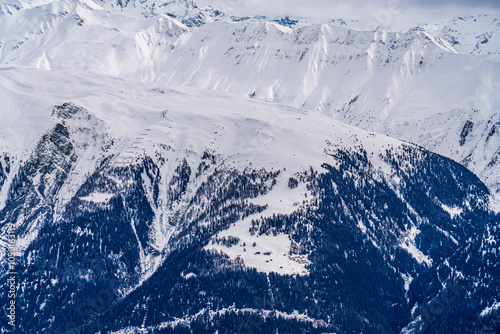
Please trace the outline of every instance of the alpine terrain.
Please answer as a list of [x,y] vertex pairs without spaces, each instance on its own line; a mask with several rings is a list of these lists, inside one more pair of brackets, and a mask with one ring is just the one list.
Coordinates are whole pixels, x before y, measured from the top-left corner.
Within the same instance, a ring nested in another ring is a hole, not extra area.
[[488,15],[456,18],[436,23],[423,23],[406,31],[357,30],[344,21],[317,22],[306,18],[228,15],[213,7],[202,7],[191,1],[7,0],[0,3],[0,301],[0,333],[496,333],[500,332],[500,173],[500,20]]

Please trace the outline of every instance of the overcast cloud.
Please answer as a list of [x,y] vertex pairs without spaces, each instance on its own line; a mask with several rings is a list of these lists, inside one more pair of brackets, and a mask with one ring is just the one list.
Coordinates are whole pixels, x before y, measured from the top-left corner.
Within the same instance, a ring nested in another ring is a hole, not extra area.
[[339,0],[277,0],[271,1],[267,0],[198,0],[199,5],[205,5],[209,4],[231,15],[245,16],[250,15],[285,16],[299,16],[319,19],[323,20],[339,18],[362,20],[370,28],[377,25],[400,29],[423,21],[428,22],[457,16],[484,13],[500,13],[500,0]]

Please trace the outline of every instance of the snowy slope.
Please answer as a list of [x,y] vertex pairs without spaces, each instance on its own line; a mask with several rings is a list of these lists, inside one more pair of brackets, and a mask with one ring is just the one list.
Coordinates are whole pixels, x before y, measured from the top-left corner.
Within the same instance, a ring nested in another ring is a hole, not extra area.
[[[146,157],[152,157],[162,168],[162,183],[169,182],[177,165],[184,160],[191,166],[201,164],[204,152],[213,152],[222,159],[224,168],[243,170],[249,168],[282,171],[276,187],[264,197],[251,200],[255,205],[268,206],[259,216],[272,216],[278,214],[290,214],[297,210],[297,205],[313,196],[304,184],[290,189],[287,183],[290,178],[310,169],[319,170],[326,161],[333,165],[339,165],[341,160],[332,159],[331,149],[353,152],[365,151],[377,177],[389,183],[399,182],[392,166],[381,158],[389,147],[398,150],[409,146],[394,139],[361,130],[341,123],[321,114],[227,94],[189,88],[157,86],[99,75],[77,74],[61,71],[47,71],[18,67],[1,67],[0,72],[1,97],[3,104],[0,122],[0,151],[9,157],[12,166],[0,193],[1,204],[4,209],[14,177],[22,166],[41,146],[37,143],[49,129],[59,122],[68,127],[68,133],[76,158],[71,166],[71,177],[64,181],[53,200],[55,221],[88,177],[104,163],[117,168],[139,163]],[[113,196],[113,192],[97,191],[81,196],[82,201],[106,204]],[[68,114],[65,108],[52,112],[53,106],[64,102],[84,107],[74,115]],[[239,233],[248,229],[253,216],[249,216],[234,232]],[[163,251],[168,233],[157,238],[155,248]],[[21,249],[27,248],[34,236],[28,233],[20,241]],[[287,240],[274,254],[280,257],[291,246]],[[249,235],[243,240],[249,245],[257,240]],[[232,228],[217,237],[233,235]],[[256,248],[263,253],[269,249]],[[444,210],[452,210],[443,204]],[[193,185],[198,188],[200,180]],[[258,269],[264,264],[255,264]],[[460,213],[453,212],[452,218]],[[157,224],[165,225],[160,219]],[[165,207],[164,212],[171,210]]]
[[[422,27],[406,33],[362,32],[336,27],[337,23],[302,26],[292,29],[278,24],[249,19],[244,22],[225,22],[228,18],[221,17],[221,21],[188,27],[182,18],[161,14],[144,16],[138,13],[143,8],[130,2],[122,9],[108,3],[63,0],[55,2],[25,4],[0,19],[1,36],[0,61],[5,64],[19,64],[49,70],[77,70],[119,76],[145,82],[169,85],[183,85],[228,92],[317,111],[356,126],[418,144],[460,162],[478,175],[495,191],[499,190],[498,159],[499,136],[498,87],[499,60],[496,56],[482,57],[458,53],[449,34],[442,38],[419,30],[431,30],[442,36],[440,30],[434,27]],[[487,29],[491,16],[483,16],[473,19],[452,21],[455,28],[468,43],[477,36],[472,31]],[[494,53],[497,44],[491,36],[490,51],[480,53]],[[168,6],[194,6],[175,1]]]
[[[24,161],[28,161],[33,152],[40,149],[38,142],[44,133],[62,119],[51,111],[53,106],[64,102],[83,107],[86,111],[81,111],[63,122],[69,126],[69,135],[78,158],[71,167],[71,177],[64,181],[54,203],[55,220],[87,178],[104,161],[118,167],[133,164],[147,156],[166,161],[163,178],[166,183],[171,177],[176,165],[185,158],[190,165],[198,165],[205,151],[214,152],[223,157],[225,168],[287,170],[276,189],[258,205],[270,205],[265,213],[270,216],[279,213],[293,213],[295,205],[307,198],[307,190],[302,187],[287,191],[287,178],[311,168],[320,169],[328,155],[325,149],[327,140],[336,143],[339,149],[358,149],[363,147],[376,157],[388,147],[402,145],[397,140],[363,131],[343,124],[316,113],[223,94],[179,87],[175,89],[102,76],[55,71],[43,71],[20,67],[2,67],[0,71],[1,99],[6,102],[2,108],[0,123],[0,151],[8,156],[13,166],[0,193],[1,204],[5,207],[14,176]],[[107,203],[111,194],[95,192],[80,198],[86,202]],[[19,241],[22,251],[34,239],[35,227],[28,227],[28,232]],[[390,171],[384,162],[374,159],[376,169],[386,170],[389,178]],[[158,249],[165,247],[164,235],[155,244]]]
[[[172,332],[258,332],[284,330],[307,332],[417,333],[453,327],[458,316],[462,328],[493,328],[498,318],[498,200],[476,176],[458,164],[427,149],[456,160],[477,174],[494,191],[499,191],[500,115],[498,107],[500,64],[496,51],[495,22],[484,16],[419,27],[404,33],[348,30],[341,21],[322,24],[302,19],[230,18],[210,8],[200,8],[191,1],[157,1],[15,0],[0,3],[0,232],[4,236],[9,222],[17,224],[20,333]],[[470,298],[451,305],[436,318],[428,312],[457,281]],[[5,264],[9,239],[0,237],[0,263]],[[487,42],[475,47],[481,37],[472,31],[491,31]],[[0,303],[8,303],[7,290],[1,290]],[[3,332],[6,314],[0,314]],[[7,274],[2,264],[0,278]]]
[[165,14],[190,27],[199,26],[211,22],[223,19],[229,19],[221,11],[213,9],[210,5],[199,7],[193,0],[169,0],[165,1],[147,0],[115,0],[94,0],[109,11],[122,13],[130,17],[153,17],[158,15]]
[[[195,328],[208,332],[233,322],[224,317],[249,316],[245,323],[257,330],[264,318],[272,328],[301,327],[310,332],[339,331],[389,331],[402,328],[413,319],[407,293],[425,270],[441,265],[456,251],[466,252],[467,239],[488,227],[497,216],[489,209],[495,202],[479,179],[458,164],[416,146],[350,126],[319,113],[227,93],[188,87],[146,83],[102,74],[59,70],[48,71],[19,66],[0,66],[0,155],[0,228],[4,236],[8,221],[16,223],[19,258],[19,300],[27,301],[19,305],[20,332],[57,333],[79,329],[88,334],[101,330],[128,331]],[[0,258],[5,262],[8,243],[0,238]],[[355,320],[357,312],[364,312],[367,321]],[[0,301],[7,302],[7,294],[0,290]],[[492,295],[480,306],[493,304]],[[374,298],[384,299],[384,303],[369,303]]]
[[463,17],[459,17],[437,23],[430,23],[421,25],[412,29],[417,30],[424,30],[431,33],[436,34],[443,38],[453,45],[456,50],[464,54],[483,55],[496,54],[500,54],[500,20],[497,16],[489,14],[478,15]]

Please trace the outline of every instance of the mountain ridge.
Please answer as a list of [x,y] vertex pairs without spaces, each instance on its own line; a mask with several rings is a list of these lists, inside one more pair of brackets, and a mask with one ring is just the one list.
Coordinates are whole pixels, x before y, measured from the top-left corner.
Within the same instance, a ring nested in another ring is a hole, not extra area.
[[92,2],[71,2],[52,3],[29,9],[35,13],[45,8],[38,24],[29,23],[23,30],[14,29],[14,17],[3,17],[0,23],[4,31],[11,31],[8,40],[2,40],[0,59],[4,64],[21,64],[49,70],[68,70],[89,71],[167,85],[186,85],[206,89],[219,90],[321,112],[347,123],[421,145],[428,149],[452,158],[463,164],[481,177],[494,192],[500,190],[497,170],[500,138],[497,100],[499,63],[496,55],[482,56],[459,54],[445,39],[418,29],[404,33],[355,31],[326,24],[304,26],[294,29],[260,20],[256,22],[227,22],[227,18],[197,26],[188,26],[165,14],[148,17],[138,15],[124,19],[124,13],[91,7]]
[[[300,328],[310,332],[337,331],[396,332],[413,320],[420,324],[425,305],[442,291],[434,286],[422,297],[413,295],[413,284],[433,281],[432,271],[449,261],[451,266],[462,266],[463,260],[450,260],[458,252],[468,253],[468,237],[485,230],[494,232],[499,216],[489,208],[495,199],[477,177],[458,164],[417,146],[349,126],[317,113],[228,94],[185,87],[170,88],[101,75],[11,67],[0,76],[0,84],[9,87],[13,77],[21,89],[8,92],[11,106],[24,103],[33,92],[42,93],[37,103],[24,110],[8,124],[11,131],[31,123],[30,140],[4,140],[2,164],[7,160],[18,167],[9,169],[1,190],[8,195],[0,213],[3,230],[11,220],[18,225],[19,261],[19,333],[30,332],[137,332],[144,326],[155,332],[211,331],[224,328],[231,331],[242,325],[251,329]],[[490,275],[477,277],[465,288],[484,300],[472,309],[476,315],[492,304],[494,295],[486,295],[473,284],[488,284]],[[448,317],[427,324],[428,328],[449,324],[452,318]],[[492,249],[485,261],[491,261],[496,256]],[[374,275],[362,275],[368,266]],[[0,299],[5,302],[8,296],[1,290]],[[381,304],[368,301],[385,300]]]
[[[454,333],[467,332],[496,333],[500,329],[499,234],[500,211],[498,161],[500,142],[498,103],[498,55],[464,54],[475,38],[450,31],[441,37],[420,27],[407,32],[359,31],[334,26],[353,22],[309,25],[307,20],[229,17],[211,8],[199,8],[193,1],[138,1],[39,0],[2,3],[0,21],[0,147],[0,230],[4,237],[17,228],[16,297],[0,288],[0,304],[16,304],[17,327],[6,326],[8,314],[0,313],[0,332],[29,333],[311,333]],[[0,279],[6,280],[13,263],[8,262],[11,238],[0,237]],[[468,43],[455,44],[454,36]],[[465,26],[476,28],[471,18]]]

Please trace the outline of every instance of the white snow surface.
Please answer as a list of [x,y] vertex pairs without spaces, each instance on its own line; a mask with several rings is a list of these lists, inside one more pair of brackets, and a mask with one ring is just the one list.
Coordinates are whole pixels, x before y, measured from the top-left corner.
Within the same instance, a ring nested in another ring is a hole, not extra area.
[[280,274],[297,275],[305,275],[309,273],[305,266],[310,263],[306,255],[301,255],[289,254],[291,247],[291,241],[288,235],[282,234],[272,235],[258,235],[258,232],[253,235],[249,232],[252,219],[257,219],[261,217],[269,217],[275,214],[292,214],[297,208],[298,204],[307,199],[307,191],[305,184],[301,183],[298,187],[290,190],[287,185],[288,177],[282,177],[272,191],[265,195],[252,200],[251,202],[258,205],[268,205],[267,209],[261,213],[250,216],[236,223],[228,229],[218,234],[212,239],[233,236],[240,238],[238,244],[228,247],[223,245],[211,243],[204,249],[221,251],[227,254],[233,260],[239,257],[244,262],[245,266],[254,268],[261,272],[275,272]]
[[[73,196],[86,178],[106,156],[112,156],[114,166],[133,164],[144,156],[164,155],[168,159],[161,178],[167,183],[179,161],[185,158],[195,166],[206,148],[223,157],[225,167],[286,170],[288,176],[312,167],[319,171],[323,162],[336,165],[335,159],[324,152],[329,144],[351,150],[365,149],[379,175],[394,183],[390,166],[377,157],[387,148],[401,146],[401,141],[359,129],[378,132],[419,145],[459,161],[476,173],[495,191],[500,190],[499,156],[500,152],[500,56],[492,52],[465,52],[427,29],[402,33],[348,30],[332,24],[304,25],[294,29],[255,19],[244,22],[225,22],[204,15],[206,25],[190,27],[164,13],[180,3],[169,1],[161,11],[144,13],[151,2],[142,2],[124,9],[91,0],[41,0],[1,3],[0,22],[0,151],[12,157],[13,168],[0,192],[0,208],[4,207],[8,188],[19,166],[29,157],[41,135],[59,121],[50,117],[53,105],[71,102],[89,111],[67,121],[79,158],[62,190],[55,208],[56,215]],[[253,237],[248,230],[251,219],[292,212],[305,197],[304,184],[293,190],[286,187],[286,177],[282,175],[278,186],[267,195],[254,199],[254,203],[268,204],[266,211],[238,222],[217,237],[237,236],[241,242],[234,247],[208,246],[261,271],[288,274],[307,274],[307,256],[289,257],[290,241],[287,235]],[[172,232],[166,226],[167,214],[158,211],[153,226],[155,238],[153,245],[159,252],[165,249]],[[431,260],[416,248],[413,240],[418,231],[412,229],[401,245],[419,261],[431,265]],[[110,194],[96,193],[82,197],[84,201],[106,204]],[[454,217],[461,209],[443,207]],[[18,243],[25,249],[33,236]],[[490,207],[497,208],[499,203],[492,197]],[[473,124],[465,130],[468,121]]]
[[[292,29],[257,19],[231,23],[226,16],[213,17],[210,9],[195,9],[190,2],[166,2],[153,5],[154,1],[132,1],[125,9],[106,1],[96,3],[90,0],[21,1],[17,7],[5,4],[0,22],[0,63],[7,65],[17,64],[47,70],[60,70],[90,72],[122,77],[149,84],[187,86],[216,90],[319,112],[350,124],[416,144],[460,162],[475,173],[495,192],[500,190],[499,156],[500,152],[500,66],[498,20],[490,15],[456,19],[433,25],[423,25],[407,32],[359,31],[338,27],[337,23],[305,25]],[[185,12],[188,16],[200,10],[205,24],[198,27],[188,27],[180,22]],[[461,141],[467,120],[474,124]],[[177,15],[174,19],[167,12]]]
[[[172,87],[150,84],[103,75],[69,71],[48,71],[16,66],[0,66],[0,97],[4,102],[0,110],[0,150],[18,158],[13,161],[28,159],[37,141],[45,131],[54,126],[57,120],[52,119],[51,112],[54,105],[70,102],[86,109],[92,117],[102,124],[103,134],[118,141],[108,152],[118,160],[123,155],[130,154],[137,157],[154,150],[159,143],[171,145],[179,158],[202,153],[207,147],[225,156],[227,166],[262,168],[288,168],[292,171],[302,171],[311,166],[319,170],[322,163],[332,158],[325,154],[326,140],[333,142],[336,146],[350,149],[363,146],[368,152],[402,144],[398,140],[361,130],[314,112],[216,92],[184,87]],[[98,147],[90,146],[94,154],[103,154]],[[289,204],[275,204],[284,207]],[[376,165],[382,163],[374,159]]]
[[487,307],[480,313],[480,317],[484,317],[487,316],[498,309],[500,309],[500,302],[497,302],[492,305],[488,307]]
[[[76,195],[77,184],[96,169],[99,161],[111,156],[113,164],[133,164],[146,155],[156,160],[159,155],[164,157],[166,162],[156,161],[162,170],[162,182],[169,182],[173,171],[184,158],[192,166],[198,166],[205,150],[214,151],[220,161],[220,167],[242,171],[249,168],[282,171],[275,187],[266,195],[252,199],[253,204],[268,205],[265,211],[237,222],[216,237],[233,236],[240,238],[239,244],[229,248],[210,244],[206,248],[225,252],[233,259],[240,257],[246,265],[260,271],[296,275],[307,275],[307,255],[290,255],[291,240],[286,234],[253,236],[248,232],[252,219],[292,213],[305,201],[313,199],[302,182],[294,189],[288,188],[288,178],[311,168],[321,172],[323,163],[338,166],[337,159],[328,154],[339,148],[352,151],[366,150],[375,169],[376,177],[383,177],[390,181],[393,173],[388,165],[378,157],[390,146],[396,150],[405,144],[395,139],[355,128],[318,113],[229,94],[186,87],[170,87],[96,74],[68,71],[48,71],[16,66],[0,66],[0,99],[6,102],[0,108],[0,151],[8,154],[16,165],[28,159],[40,137],[59,120],[50,116],[54,105],[70,102],[86,109],[66,121],[75,137],[71,137],[80,156],[72,170],[72,175],[61,189],[57,207],[62,208],[67,201]],[[150,245],[162,253],[173,233],[168,224],[169,216],[165,212],[157,212],[152,228],[154,236]],[[85,201],[106,204],[113,194],[96,192],[81,197]],[[143,268],[146,276],[162,261],[143,253]],[[404,247],[419,259],[429,261],[409,242]],[[26,240],[20,238],[21,251],[27,247],[33,238],[28,236]],[[91,130],[81,132],[77,129],[88,129],[95,125],[101,134],[97,138]],[[4,198],[9,185],[7,181],[0,191]],[[88,145],[79,147],[79,140],[89,139]],[[110,145],[106,150],[98,143]],[[126,184],[127,180],[116,180]]]
[[472,16],[458,17],[446,20],[440,22],[423,24],[413,29],[422,29],[431,33],[439,35],[445,39],[453,45],[455,49],[461,53],[479,55],[500,54],[500,18],[494,14],[482,14]]
[[98,203],[107,203],[114,195],[115,194],[99,193],[93,193],[91,194],[87,195],[89,196],[81,197],[80,199],[91,202]]
[[433,265],[432,264],[432,259],[428,257],[428,256],[424,254],[416,247],[415,242],[415,238],[420,232],[417,227],[413,226],[404,236],[400,237],[400,247],[404,249],[419,263],[425,263],[429,266]]
[[458,207],[450,207],[446,205],[442,204],[441,207],[449,214],[452,219],[455,217],[460,215],[463,211],[463,209]]

